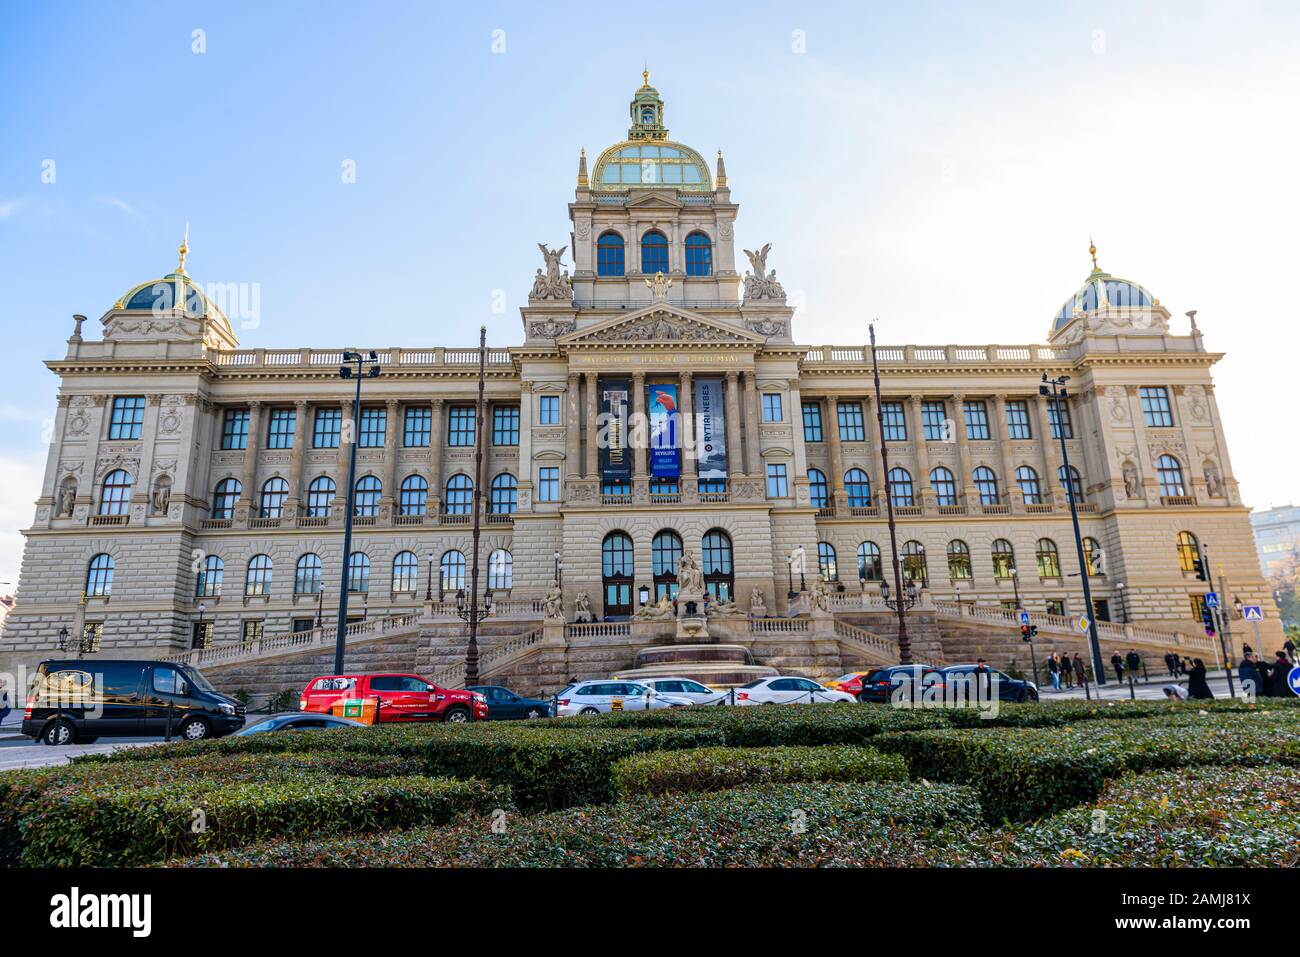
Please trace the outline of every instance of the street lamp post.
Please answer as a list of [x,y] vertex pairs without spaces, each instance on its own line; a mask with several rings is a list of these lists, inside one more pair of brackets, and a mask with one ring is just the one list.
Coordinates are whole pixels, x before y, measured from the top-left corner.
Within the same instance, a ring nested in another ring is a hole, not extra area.
[[195,639],[192,643],[194,648],[202,650],[206,645],[206,637],[204,629],[204,616],[206,608],[206,603],[201,601],[198,605],[199,617],[197,631]]
[[[478,600],[482,467],[485,423],[486,327],[482,325],[480,332],[478,381],[475,440],[475,468],[473,494],[472,563],[468,615],[469,635],[466,654],[466,686],[476,684],[478,680],[479,655],[477,638],[480,616]],[[485,592],[485,614],[491,614],[491,588]]]
[[352,422],[348,474],[339,605],[334,664],[334,674],[343,673],[349,590],[349,571],[355,502],[355,476],[358,444],[357,423],[361,413],[361,382],[364,377],[378,377],[381,372],[376,352],[370,351],[366,357],[360,352],[343,352],[342,361],[347,364],[340,367],[339,374],[343,380],[355,378],[355,394],[352,412]]
[[788,581],[788,592],[787,597],[789,601],[793,601],[797,597],[797,593],[794,588],[793,583],[793,567],[794,557],[791,555],[786,558],[787,563]]
[[1127,585],[1123,582],[1117,582],[1115,586],[1116,591],[1120,604],[1120,613],[1121,623],[1127,623],[1127,613],[1124,592]]
[[[1217,629],[1223,662],[1231,699],[1236,697],[1234,680],[1232,670],[1231,647],[1231,639],[1229,634],[1226,614],[1220,615],[1219,608],[1211,608],[1211,617],[1219,623]],[[1211,592],[1215,592],[1214,578],[1211,569],[1207,546],[1198,544],[1199,555],[1207,584]],[[1261,693],[1263,689],[1255,689],[1255,695]]]
[[[885,484],[883,491],[887,512],[887,520],[895,585],[895,592],[899,599],[895,607],[898,620],[898,640],[900,664],[912,664],[910,641],[907,633],[906,616],[907,605],[903,601],[904,591],[901,567],[898,554],[895,517],[889,485],[888,453],[884,434],[883,413],[874,324],[869,322],[869,331],[880,454]],[[886,583],[882,582],[882,594],[888,604]]]
[[323,609],[324,583],[323,580],[318,583],[316,591],[317,595],[317,603],[315,628],[319,630],[323,628]]
[[1018,568],[1013,565],[1010,570],[1010,576],[1013,583],[1013,591],[1015,603],[1017,611],[1023,610],[1023,606],[1021,600],[1018,588]]
[[427,555],[428,561],[428,575],[427,580],[425,602],[432,602],[433,598],[432,590],[433,572],[435,560],[435,556],[432,552]]
[[1061,414],[1060,399],[1069,396],[1065,384],[1071,377],[1064,375],[1049,379],[1047,373],[1043,373],[1039,394],[1050,402],[1050,409],[1054,413],[1062,458],[1066,489],[1072,521],[1083,592],[1094,672],[1099,689],[1105,682],[1105,674],[1091,593],[1089,569],[1084,550],[1065,435],[1064,418]]

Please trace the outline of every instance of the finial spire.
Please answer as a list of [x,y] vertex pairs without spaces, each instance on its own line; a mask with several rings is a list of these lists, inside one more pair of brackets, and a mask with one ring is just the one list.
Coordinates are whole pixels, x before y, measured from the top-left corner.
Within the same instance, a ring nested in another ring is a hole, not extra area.
[[185,274],[185,263],[189,249],[188,243],[189,224],[187,220],[185,227],[183,240],[179,248],[179,263],[176,271],[181,274]]
[[643,87],[649,87],[649,76],[648,65],[645,65],[643,71]]
[[1097,260],[1097,249],[1090,234],[1090,241],[1089,252],[1092,260],[1093,272],[1095,273],[1100,271]]
[[585,155],[585,148],[580,148],[580,158],[577,179],[577,186],[580,188],[585,188],[589,186],[589,181],[586,156]]
[[719,148],[717,152],[716,183],[717,187],[723,187],[727,186],[727,175],[722,150]]

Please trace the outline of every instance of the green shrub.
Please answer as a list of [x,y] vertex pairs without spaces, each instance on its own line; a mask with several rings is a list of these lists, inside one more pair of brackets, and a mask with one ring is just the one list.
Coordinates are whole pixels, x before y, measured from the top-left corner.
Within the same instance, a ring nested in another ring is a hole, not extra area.
[[975,709],[951,709],[944,712],[950,724],[961,727],[1045,727],[1062,726],[1082,721],[1140,719],[1157,717],[1195,719],[1218,714],[1287,710],[1290,706],[1287,699],[1260,699],[1259,703],[1249,703],[1239,699],[1179,702],[1142,700],[1108,700],[1101,701],[1048,701],[1032,704],[999,703],[997,714],[983,715]]
[[945,824],[968,836],[978,825],[980,809],[974,792],[964,787],[899,783],[768,785],[720,792],[647,796],[629,801],[507,820],[503,833],[494,833],[485,819],[464,818],[449,826],[390,833],[372,838],[273,842],[265,846],[211,854],[178,863],[188,866],[325,866],[668,867],[874,865],[951,862],[948,840],[935,840]]
[[907,767],[902,758],[859,746],[822,746],[818,747],[716,748],[656,752],[622,759],[613,768],[614,790],[621,797],[682,791],[709,791],[771,783],[831,782],[857,782],[903,780],[907,775]]

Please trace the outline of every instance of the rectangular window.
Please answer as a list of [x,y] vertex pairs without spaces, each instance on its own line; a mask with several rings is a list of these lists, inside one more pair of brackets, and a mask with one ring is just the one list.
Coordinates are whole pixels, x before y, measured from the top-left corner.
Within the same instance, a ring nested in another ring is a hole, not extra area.
[[224,414],[221,446],[222,450],[242,450],[246,448],[249,423],[249,411],[245,410],[227,409]]
[[113,401],[108,436],[108,440],[132,440],[141,438],[145,403],[144,397],[139,396],[131,397],[115,397]]
[[243,641],[248,642],[259,640],[263,634],[263,621],[260,619],[247,619],[242,624],[242,637]]
[[359,436],[359,448],[383,448],[385,444],[385,436],[387,425],[387,409],[382,407],[363,408],[361,414]]
[[907,441],[907,432],[904,407],[902,402],[882,402],[881,407],[882,412],[884,437],[886,441]]
[[1146,426],[1151,427],[1173,427],[1173,420],[1168,391],[1165,387],[1140,387],[1139,394]]
[[767,465],[767,497],[772,498],[783,498],[788,496],[787,472],[785,463],[772,463]]
[[430,445],[431,434],[432,412],[431,408],[427,406],[410,406],[405,409],[404,428],[404,446],[409,448],[426,447]]
[[560,397],[556,395],[541,395],[539,399],[539,425],[558,425],[560,421]]
[[802,407],[802,416],[805,442],[823,442],[823,436],[821,404],[817,402],[803,402]]
[[1046,600],[1046,614],[1060,617],[1064,617],[1066,613],[1066,608],[1064,600]]
[[1069,407],[1067,402],[1063,400],[1058,404],[1049,402],[1048,409],[1052,438],[1058,440],[1063,437],[1068,440],[1074,438],[1072,423]]
[[950,437],[947,433],[947,421],[945,405],[943,401],[924,401],[922,405],[922,420],[924,437],[925,441],[949,441]]
[[840,441],[857,442],[865,441],[865,433],[862,404],[855,401],[837,403],[837,415]]
[[1005,407],[1008,426],[1009,439],[1026,440],[1032,438],[1029,420],[1028,403],[1023,400],[1006,400]]
[[333,408],[316,409],[313,433],[313,447],[318,449],[325,448],[338,448],[340,444],[341,422],[342,415],[341,409]]
[[267,437],[267,449],[291,449],[293,445],[296,426],[296,411],[292,409],[273,409],[269,417]]
[[560,480],[559,475],[560,471],[558,467],[542,467],[539,471],[538,502],[558,502],[560,498],[559,490]]
[[963,410],[966,432],[968,440],[989,440],[990,436],[986,403],[982,400],[964,401]]
[[780,422],[784,421],[782,397],[779,393],[763,393],[762,398],[762,422]]
[[518,446],[519,440],[520,410],[518,406],[494,406],[493,411],[493,446]]
[[471,406],[454,406],[449,409],[448,426],[448,445],[454,447],[473,447],[475,443],[475,408]]

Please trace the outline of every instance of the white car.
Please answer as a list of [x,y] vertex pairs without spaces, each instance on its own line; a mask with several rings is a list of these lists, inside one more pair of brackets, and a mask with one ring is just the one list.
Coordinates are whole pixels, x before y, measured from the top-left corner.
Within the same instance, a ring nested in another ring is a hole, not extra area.
[[694,680],[683,678],[652,678],[641,681],[661,695],[688,699],[692,704],[705,705],[726,704],[727,692],[710,688]]
[[555,716],[590,715],[615,711],[639,711],[688,706],[694,703],[685,697],[662,695],[644,683],[613,680],[581,681],[559,693],[556,702]]
[[808,678],[789,676],[775,676],[755,680],[736,689],[735,702],[737,706],[772,704],[853,703],[856,699],[848,693],[832,690]]

